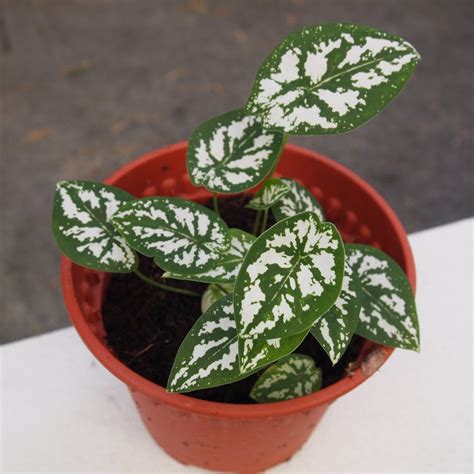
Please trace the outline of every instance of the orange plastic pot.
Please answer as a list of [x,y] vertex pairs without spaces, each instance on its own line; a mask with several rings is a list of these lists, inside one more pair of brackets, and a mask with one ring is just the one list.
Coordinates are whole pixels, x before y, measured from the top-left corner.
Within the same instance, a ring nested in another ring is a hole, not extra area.
[[[351,375],[316,393],[293,400],[269,404],[239,405],[203,401],[181,394],[173,394],[135,373],[116,358],[107,345],[101,315],[101,303],[107,278],[105,274],[82,268],[63,257],[62,262],[62,282],[65,301],[72,321],[86,345],[101,363],[128,386],[145,425],[153,437],[164,450],[181,462],[220,471],[247,472],[261,471],[290,458],[306,441],[331,403],[366,380],[372,370],[364,371],[364,364]],[[411,285],[415,290],[415,269],[412,255],[405,231],[393,211],[378,193],[363,180],[345,167],[314,152],[287,144],[277,170],[278,174],[298,180],[312,191],[323,206],[329,219],[337,224],[346,241],[355,241],[380,247],[397,261],[406,272]],[[125,166],[111,176],[106,182],[122,188],[137,196],[162,195],[174,195],[201,201],[210,194],[191,185],[185,167],[186,143],[180,143],[150,153]],[[359,357],[360,363],[377,348],[377,363],[382,364],[393,350],[367,343]]]

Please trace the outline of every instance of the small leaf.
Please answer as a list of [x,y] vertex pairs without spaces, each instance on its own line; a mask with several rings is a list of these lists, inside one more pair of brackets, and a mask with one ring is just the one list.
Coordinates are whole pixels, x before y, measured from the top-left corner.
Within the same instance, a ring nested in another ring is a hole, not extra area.
[[209,307],[221,298],[228,294],[233,292],[233,284],[221,284],[223,285],[210,284],[207,288],[202,295],[201,300],[201,312],[205,313]]
[[98,183],[83,181],[63,181],[57,184],[53,214],[53,233],[62,252],[77,264],[104,272],[132,272],[137,268],[138,262],[136,254],[110,223],[111,218],[121,205],[134,199],[131,195],[120,189]]
[[256,194],[249,202],[246,207],[258,210],[265,210],[276,204],[285,195],[290,192],[290,188],[285,182],[285,181],[277,178],[273,178],[266,181]]
[[235,315],[240,338],[249,338],[264,337],[268,339],[287,336],[300,333],[307,329],[333,305],[340,293],[344,267],[344,248],[339,234],[335,226],[329,223],[321,223],[315,213],[305,212],[280,221],[260,236],[248,251],[238,275],[235,285],[234,294]]
[[333,365],[337,363],[347,349],[358,323],[361,304],[361,291],[356,278],[353,277],[353,271],[346,259],[345,266],[345,270],[341,292],[334,305],[311,327],[311,332],[325,351],[331,360]]
[[153,197],[133,201],[121,207],[119,211],[114,215],[112,222],[114,226],[134,249],[147,256],[154,257],[157,264],[166,271],[179,273],[188,272],[201,272],[206,271],[213,267],[221,257],[221,252],[226,250],[230,244],[229,231],[223,220],[215,213],[209,209],[196,203],[177,198]]
[[189,280],[207,283],[233,283],[235,280],[243,259],[256,237],[239,229],[230,229],[230,246],[228,250],[222,254],[218,262],[214,264],[213,268],[205,272],[195,273],[186,273],[166,272],[163,276],[166,278],[171,278],[185,280]]
[[361,308],[359,322],[355,331],[358,335],[379,343],[389,346],[415,350],[419,351],[419,325],[413,293],[405,274],[398,264],[382,251],[370,246],[349,243],[346,247],[348,262],[353,269],[361,289]]
[[291,354],[279,360],[280,361],[268,368],[259,378],[250,392],[250,397],[260,403],[274,402],[288,400],[307,395],[317,391],[321,388],[322,380],[322,369],[316,368],[314,360],[308,356],[300,354]]
[[246,109],[249,114],[262,115],[264,128],[298,135],[343,133],[358,127],[384,109],[399,93],[411,75],[420,57],[412,46],[401,38],[364,26],[338,23],[303,28],[291,34],[279,44],[259,69]]
[[245,372],[256,370],[269,364],[293,352],[301,344],[308,334],[308,329],[301,333],[281,338],[265,339],[257,338],[253,339],[247,338],[239,338],[239,358],[241,370]]
[[227,384],[241,379],[250,374],[241,373],[239,366],[237,335],[233,312],[232,295],[227,295],[217,301],[199,318],[185,338],[179,349],[169,377],[167,389],[173,392],[185,392]]
[[211,192],[224,193],[236,193],[252,188],[264,179],[275,166],[280,154],[283,143],[283,137],[282,133],[263,130],[261,123],[261,119],[257,117],[246,115],[243,110],[239,109],[211,119],[198,127],[189,140],[187,155],[187,169],[192,183],[197,186],[203,186]]
[[272,206],[272,213],[277,221],[287,218],[306,211],[310,211],[316,214],[321,221],[325,220],[324,213],[320,204],[319,203],[310,191],[300,184],[290,179],[285,178],[281,180],[286,183],[290,188],[290,192],[283,197],[276,205]]

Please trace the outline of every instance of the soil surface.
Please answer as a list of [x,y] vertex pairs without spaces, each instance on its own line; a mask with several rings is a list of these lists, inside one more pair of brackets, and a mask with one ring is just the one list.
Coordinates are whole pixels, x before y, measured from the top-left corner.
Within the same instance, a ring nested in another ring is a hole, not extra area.
[[[109,344],[118,358],[134,371],[155,383],[165,387],[175,356],[182,341],[201,314],[199,298],[177,294],[161,290],[147,284],[133,274],[112,274],[102,307],[103,321]],[[323,387],[333,384],[344,376],[346,367],[357,358],[364,340],[355,335],[339,363],[334,366],[313,336],[309,335],[295,352],[311,356],[323,373]],[[255,403],[248,395],[260,372],[238,382],[218,387],[187,393],[190,396],[211,401],[231,403]],[[244,207],[247,199],[244,195],[219,201],[220,212],[230,228],[235,227],[251,232],[255,217],[255,211]],[[140,271],[150,277],[157,279],[161,276],[162,270],[156,266],[151,258],[141,257],[140,262]],[[203,292],[208,285],[192,282],[170,280],[168,284]],[[272,215],[269,219],[269,226],[274,222]]]

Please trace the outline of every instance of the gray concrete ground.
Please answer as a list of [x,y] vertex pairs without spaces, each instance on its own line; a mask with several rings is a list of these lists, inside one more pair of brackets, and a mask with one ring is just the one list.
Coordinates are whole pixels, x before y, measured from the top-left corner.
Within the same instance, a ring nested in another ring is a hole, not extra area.
[[0,343],[49,331],[69,324],[59,288],[59,254],[50,232],[50,216],[55,182],[63,178],[102,179],[119,166],[148,150],[188,138],[194,127],[207,118],[244,104],[257,68],[272,48],[290,31],[303,25],[339,20],[367,24],[403,36],[417,47],[423,58],[417,72],[400,97],[378,119],[345,136],[316,137],[290,140],[318,150],[353,168],[376,187],[393,206],[410,232],[473,215],[472,184],[472,142],[473,14],[471,1],[438,0],[216,1],[114,1],[110,0],[42,1],[2,1],[0,36],[2,75],[1,104],[2,135],[1,158],[2,235],[1,254],[1,312]]

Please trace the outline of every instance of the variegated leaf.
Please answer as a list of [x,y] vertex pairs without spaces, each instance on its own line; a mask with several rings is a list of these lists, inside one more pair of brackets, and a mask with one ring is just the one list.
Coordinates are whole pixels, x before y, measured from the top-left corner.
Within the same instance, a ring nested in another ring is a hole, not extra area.
[[306,211],[310,211],[316,214],[321,221],[325,220],[324,213],[320,204],[309,190],[294,180],[285,178],[281,180],[287,184],[290,189],[289,193],[285,195],[282,199],[271,208],[274,216],[277,221]]
[[126,192],[117,188],[98,183],[83,181],[62,181],[57,184],[53,214],[53,233],[62,252],[77,264],[105,272],[133,272],[137,267],[138,263],[137,256],[120,234],[114,229],[110,222],[111,218],[120,206],[135,198]]
[[358,277],[358,282],[361,288],[361,305],[360,316],[356,331],[361,336],[379,343],[389,346],[415,350],[419,351],[419,326],[414,297],[412,290],[404,272],[395,261],[383,252],[373,247],[356,244],[347,244],[346,248],[348,262],[354,270],[354,277]]
[[402,38],[363,26],[338,23],[303,28],[289,35],[271,54],[260,68],[246,109],[249,114],[262,115],[264,128],[282,131],[292,134],[333,134],[346,132],[364,123],[386,107],[401,90],[411,75],[420,57],[416,50]]
[[314,360],[308,356],[300,354],[291,354],[279,360],[280,361],[268,368],[259,378],[253,387],[249,396],[259,403],[265,403],[289,400],[313,393],[317,391],[321,388],[322,380],[322,372],[320,368],[316,368]]
[[239,229],[230,229],[230,247],[221,256],[218,262],[210,269],[204,272],[196,273],[189,272],[185,273],[167,272],[162,276],[169,278],[197,281],[207,283],[233,283],[235,280],[244,257],[255,239],[255,236]]
[[263,130],[260,117],[246,115],[243,110],[239,109],[211,119],[198,127],[189,140],[187,154],[187,165],[188,173],[193,184],[197,186],[203,186],[210,191],[220,193],[236,193],[252,188],[264,179],[275,166],[283,145],[283,137],[282,133]]
[[223,220],[215,213],[209,209],[196,203],[177,198],[163,197],[151,197],[133,201],[121,207],[119,211],[113,216],[112,222],[114,226],[134,249],[147,256],[154,257],[157,264],[166,271],[180,273],[187,272],[203,272],[209,270],[220,260],[222,252],[230,246],[229,230]]
[[342,289],[340,294],[335,303],[311,328],[311,332],[328,355],[333,365],[337,363],[347,349],[358,323],[361,304],[360,288],[351,268],[346,259]]
[[276,178],[268,179],[249,202],[246,207],[248,207],[257,210],[263,210],[268,209],[281,200],[283,196],[290,192],[290,188],[284,180]]
[[344,248],[339,234],[335,226],[329,223],[321,223],[313,212],[305,212],[278,222],[257,239],[247,253],[235,283],[234,294],[235,313],[239,336],[243,338],[262,338],[269,339],[297,334],[307,329],[333,305],[340,293],[344,267]]
[[201,312],[205,313],[209,307],[221,298],[228,294],[233,292],[233,284],[224,284],[218,285],[214,284],[210,284],[207,288],[202,295],[201,300]]
[[303,332],[286,337],[269,339],[257,338],[253,339],[247,338],[239,338],[239,358],[241,371],[247,372],[258,369],[267,365],[294,351],[303,341],[308,333],[308,329]]
[[227,384],[246,377],[240,373],[238,358],[238,351],[236,329],[233,313],[232,295],[227,295],[216,302],[199,318],[185,338],[179,349],[169,376],[167,390],[174,392],[185,392]]

